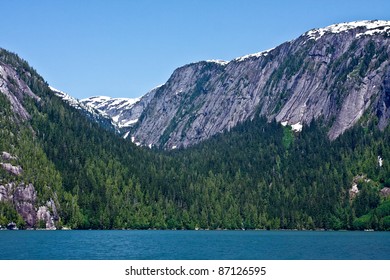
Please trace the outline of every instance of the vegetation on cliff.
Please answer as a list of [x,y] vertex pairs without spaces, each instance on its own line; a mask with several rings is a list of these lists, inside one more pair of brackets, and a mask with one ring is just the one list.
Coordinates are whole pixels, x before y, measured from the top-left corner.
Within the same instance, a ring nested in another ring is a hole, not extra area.
[[[2,50],[0,54],[1,61],[15,68],[19,76],[41,100],[24,97],[23,103],[31,117],[28,121],[19,120],[4,95],[0,93],[0,151],[6,151],[18,156],[18,162],[25,172],[20,176],[12,176],[0,169],[0,186],[13,181],[33,183],[37,191],[38,201],[43,202],[54,199],[59,217],[57,227],[64,225],[80,229],[106,229],[121,228],[144,229],[150,228],[169,229],[221,228],[232,229],[294,229],[365,229],[390,230],[389,200],[378,192],[383,188],[390,187],[390,131],[388,127],[382,132],[377,129],[376,118],[363,118],[360,124],[349,130],[332,142],[328,139],[325,126],[320,120],[314,121],[299,133],[293,132],[288,128],[260,117],[245,121],[228,132],[217,135],[206,141],[187,149],[167,152],[139,147],[92,122],[79,111],[66,104],[51,92],[44,80],[23,61],[15,55]],[[1,202],[0,207],[0,222],[17,219],[10,203]],[[368,179],[357,182],[359,193],[353,198],[349,191],[356,174]],[[382,165],[378,165],[378,155],[383,159]]]

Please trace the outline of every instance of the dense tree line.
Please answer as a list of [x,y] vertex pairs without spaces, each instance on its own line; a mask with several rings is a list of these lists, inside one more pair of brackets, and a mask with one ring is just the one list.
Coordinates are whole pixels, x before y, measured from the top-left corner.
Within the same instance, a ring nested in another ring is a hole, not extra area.
[[[1,116],[8,116],[0,119],[1,133],[7,133],[13,137],[0,137],[0,148],[17,154],[25,172],[21,180],[34,183],[43,202],[54,195],[58,198],[58,207],[61,218],[59,224],[82,229],[103,229],[122,228],[145,229],[149,228],[170,229],[220,228],[229,229],[290,229],[294,228],[303,229],[325,228],[330,229],[357,229],[374,228],[380,230],[390,230],[390,212],[389,201],[379,195],[379,189],[390,186],[390,165],[386,162],[390,157],[390,133],[389,128],[382,132],[378,130],[374,118],[362,118],[361,123],[332,142],[327,139],[326,126],[320,120],[305,126],[301,133],[295,133],[288,127],[257,117],[191,148],[166,152],[138,147],[87,119],[81,112],[65,104],[49,90],[46,83],[31,69],[12,55],[1,53],[0,57],[8,57],[6,62],[17,65],[21,76],[42,99],[40,102],[25,99],[25,105],[32,116],[28,123],[19,123],[11,119],[12,113],[5,99],[0,93]],[[360,192],[354,199],[348,192],[356,175],[362,175],[358,185]],[[0,218],[16,214],[6,205],[0,205]],[[378,155],[384,159],[384,164],[380,167],[377,160]],[[0,173],[4,181],[7,174]]]

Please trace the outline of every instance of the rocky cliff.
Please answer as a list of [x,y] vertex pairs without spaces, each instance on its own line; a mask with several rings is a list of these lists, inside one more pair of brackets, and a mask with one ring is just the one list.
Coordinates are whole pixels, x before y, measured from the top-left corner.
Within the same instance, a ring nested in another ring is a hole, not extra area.
[[4,94],[11,104],[12,110],[18,115],[21,120],[26,120],[30,118],[30,116],[23,104],[24,98],[29,97],[39,101],[41,98],[34,94],[24,81],[23,81],[14,68],[0,61],[0,92]]
[[138,121],[130,131],[133,141],[150,146],[157,146],[167,149],[190,146],[223,131],[228,130],[241,122],[258,114],[266,116],[270,120],[274,119],[284,124],[303,126],[318,118],[323,119],[329,128],[328,137],[334,140],[347,129],[355,125],[365,113],[379,119],[379,127],[383,129],[388,124],[390,99],[390,69],[389,65],[390,45],[390,21],[361,21],[334,25],[324,28],[310,30],[298,38],[270,50],[242,57],[229,61],[204,61],[187,65],[177,69],[163,86],[157,88],[140,115]]
[[[26,184],[22,182],[18,182],[18,178],[15,177],[14,180],[8,183],[2,183],[3,179],[0,180],[0,203],[9,203],[23,219],[27,228],[31,228],[42,227],[48,229],[56,229],[55,223],[59,218],[56,206],[52,198],[44,205],[39,206],[37,192],[33,184]],[[0,167],[14,176],[18,176],[22,175],[23,171],[20,166],[16,167],[9,163],[4,163],[0,162]],[[0,159],[7,161],[12,160],[16,160],[19,158],[4,151]],[[7,225],[0,225],[5,227]],[[9,168],[10,165],[13,168]]]

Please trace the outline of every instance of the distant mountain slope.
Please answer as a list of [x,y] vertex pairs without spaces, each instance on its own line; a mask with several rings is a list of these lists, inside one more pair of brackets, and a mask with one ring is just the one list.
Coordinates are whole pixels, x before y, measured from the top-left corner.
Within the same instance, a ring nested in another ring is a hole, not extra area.
[[116,125],[125,135],[128,130],[136,124],[143,111],[147,106],[152,98],[159,87],[157,87],[146,94],[141,98],[113,98],[105,96],[100,96],[92,97],[80,100],[80,103],[86,105],[86,106],[95,108],[111,117],[111,118]]
[[[359,126],[355,126],[332,141],[328,139],[325,119],[311,122],[299,133],[257,114],[232,128],[190,148],[168,152],[139,148],[97,124],[74,100],[65,94],[52,91],[43,79],[24,60],[0,48],[1,87],[0,94],[0,227],[39,228],[53,229],[65,226],[77,229],[310,229],[361,229],[390,230],[390,146],[390,125],[381,132],[378,128],[379,119],[368,114],[359,120]],[[155,93],[157,100],[164,91],[161,87]],[[301,125],[293,125],[297,132]],[[212,62],[217,67],[224,64]],[[138,121],[143,121],[144,113]]]
[[64,92],[57,89],[51,86],[49,86],[50,89],[55,95],[59,97],[72,107],[79,110],[89,118],[94,121],[98,123],[103,127],[107,129],[115,132],[119,132],[119,128],[114,120],[106,113],[93,106],[86,104]]
[[329,128],[328,137],[333,140],[356,123],[365,113],[371,118],[377,118],[380,129],[387,126],[390,115],[390,59],[390,21],[360,21],[333,25],[325,28],[310,30],[298,38],[267,51],[245,56],[229,61],[204,61],[183,66],[176,70],[165,84],[157,89],[150,101],[150,95],[141,115],[126,117],[126,110],[121,110],[120,121],[124,123],[134,122],[135,124],[130,133],[135,141],[145,145],[161,147],[167,149],[190,146],[225,130],[229,130],[241,122],[259,114],[282,123],[304,127],[313,120],[321,118]]
[[133,98],[135,99],[127,98],[112,98],[105,96],[94,96],[96,97],[91,97],[80,101],[84,104],[96,108],[108,114],[119,127],[128,126],[136,122],[138,119],[127,119],[123,123],[124,117],[120,113],[125,110],[127,111],[131,110],[135,103],[139,101],[139,98]]

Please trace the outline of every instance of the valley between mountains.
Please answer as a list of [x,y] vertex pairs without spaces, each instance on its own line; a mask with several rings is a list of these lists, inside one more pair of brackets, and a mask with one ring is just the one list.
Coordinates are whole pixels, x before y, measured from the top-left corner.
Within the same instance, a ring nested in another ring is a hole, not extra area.
[[230,61],[208,60],[189,64],[176,69],[166,83],[135,99],[97,96],[81,100],[52,87],[25,61],[7,50],[0,49],[0,228],[94,229],[307,229],[390,230],[390,127],[390,22],[376,20],[342,23],[308,31],[297,38],[269,50],[237,58]]

